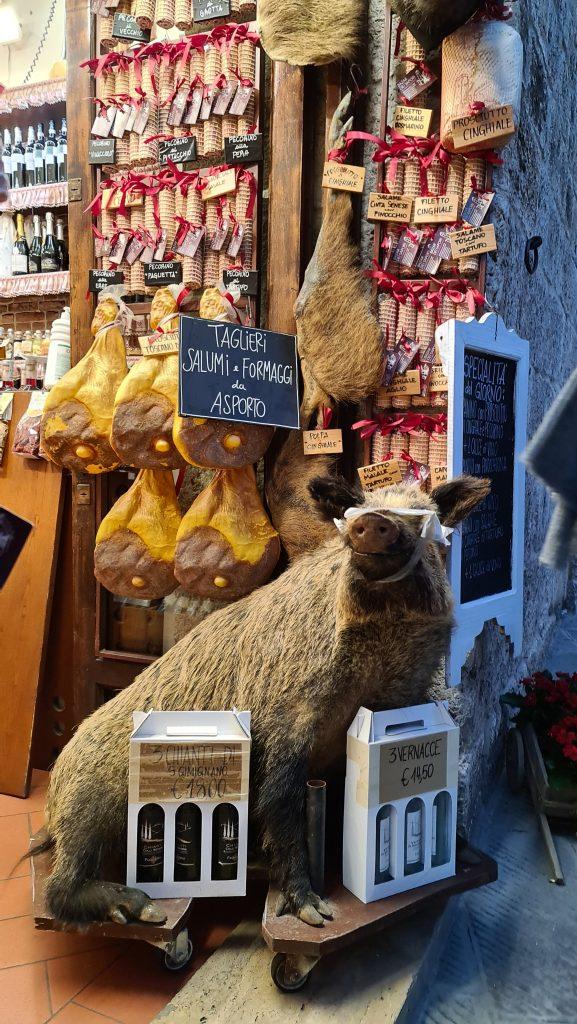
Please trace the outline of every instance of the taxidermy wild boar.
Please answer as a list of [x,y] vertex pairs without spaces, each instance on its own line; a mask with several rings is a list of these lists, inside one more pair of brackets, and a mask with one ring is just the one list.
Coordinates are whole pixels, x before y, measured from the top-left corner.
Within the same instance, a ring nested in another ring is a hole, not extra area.
[[338,7],[328,0],[259,0],[257,15],[258,26],[263,47],[271,59],[301,66],[326,64],[341,58],[351,60],[360,50],[363,32],[366,4],[361,0],[339,0]]
[[443,39],[465,23],[481,5],[481,0],[392,0],[392,6],[410,32],[424,48],[428,52],[437,48]]
[[[272,583],[205,619],[158,661],[145,670],[133,684],[83,722],[56,762],[52,775],[47,808],[48,847],[54,849],[54,868],[45,890],[50,911],[59,921],[77,923],[103,919],[161,921],[164,915],[144,893],[113,882],[113,854],[125,860],[129,748],[133,711],[241,708],[252,712],[251,823],[258,828],[282,897],[278,912],[291,912],[312,925],[321,925],[331,910],[311,889],[305,834],[305,782],[323,774],[345,750],[347,728],[361,704],[379,709],[420,703],[447,649],[452,625],[452,599],[438,544],[422,536],[423,515],[401,514],[401,510],[422,509],[437,513],[442,523],[454,527],[489,493],[489,481],[463,476],[436,488],[429,498],[415,486],[397,486],[364,495],[341,479],[317,478],[309,487],[321,518],[340,520],[331,540],[299,560]],[[356,506],[353,519],[343,514]]]

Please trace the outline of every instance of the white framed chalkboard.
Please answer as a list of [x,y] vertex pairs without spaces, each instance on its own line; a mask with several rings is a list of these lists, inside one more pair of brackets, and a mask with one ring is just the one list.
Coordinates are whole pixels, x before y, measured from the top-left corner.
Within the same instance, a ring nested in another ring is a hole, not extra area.
[[436,330],[436,339],[448,382],[448,477],[464,474],[491,478],[492,493],[453,534],[448,569],[455,600],[455,628],[446,667],[447,683],[459,685],[463,665],[485,623],[494,618],[512,643],[516,655],[520,654],[523,635],[523,585],[525,497],[525,469],[520,457],[526,445],[529,359],[528,343],[506,327],[501,318],[490,312],[480,320],[448,321]]

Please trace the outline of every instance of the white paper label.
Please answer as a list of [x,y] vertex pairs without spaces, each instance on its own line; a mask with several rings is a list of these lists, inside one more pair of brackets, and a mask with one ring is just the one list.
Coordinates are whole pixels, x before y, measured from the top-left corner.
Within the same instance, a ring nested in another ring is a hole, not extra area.
[[419,864],[422,860],[422,809],[406,813],[406,861],[408,865]]

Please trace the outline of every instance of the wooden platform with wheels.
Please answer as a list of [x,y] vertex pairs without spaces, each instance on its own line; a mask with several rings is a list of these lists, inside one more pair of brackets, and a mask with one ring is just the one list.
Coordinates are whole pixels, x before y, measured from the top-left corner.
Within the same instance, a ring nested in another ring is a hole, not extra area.
[[275,911],[279,891],[270,887],[264,911],[262,929],[264,940],[275,955],[271,965],[271,975],[277,987],[283,991],[296,991],[305,985],[313,968],[323,956],[396,924],[400,921],[435,903],[443,904],[449,896],[482,886],[496,880],[498,876],[497,865],[494,860],[471,847],[465,845],[457,853],[457,871],[455,876],[365,905],[340,884],[327,884],[326,897],[334,912],[333,920],[326,920],[323,927],[314,928],[289,915],[277,917]]
[[[154,902],[168,915],[163,925],[134,922],[119,924],[111,921],[95,922],[82,926],[82,933],[116,940],[121,939],[134,939],[147,942],[164,952],[164,965],[169,970],[180,970],[188,964],[192,956],[193,950],[192,943],[188,936],[187,923],[190,916],[193,900],[188,898],[154,900]],[[33,914],[36,928],[46,930],[64,930],[63,926],[54,920],[47,908],[45,897],[46,883],[51,871],[51,854],[47,851],[31,858],[33,894]],[[31,838],[31,847],[35,847],[45,839],[45,832],[40,832]]]

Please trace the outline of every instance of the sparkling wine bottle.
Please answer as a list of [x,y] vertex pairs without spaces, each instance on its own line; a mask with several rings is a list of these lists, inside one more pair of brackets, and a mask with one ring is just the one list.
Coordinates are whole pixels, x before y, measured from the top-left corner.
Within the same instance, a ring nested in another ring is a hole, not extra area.
[[61,269],[61,264],[59,248],[57,240],[54,235],[53,216],[52,212],[48,211],[46,215],[46,236],[43,243],[41,253],[41,268],[42,272],[53,272]]
[[29,252],[29,268],[31,273],[40,273],[42,269],[41,264],[42,237],[41,235],[40,216],[35,214],[33,218],[34,227],[33,230],[33,237]]
[[17,222],[16,237],[13,247],[12,256],[12,273],[15,277],[29,273],[29,247],[26,238],[24,228],[24,218],[22,213],[18,213],[16,218]]
[[64,235],[64,221],[59,217],[56,222],[56,233],[61,269],[64,270],[69,270],[69,254]]

